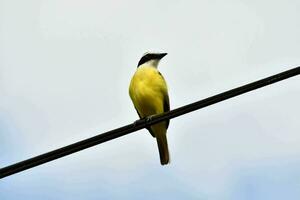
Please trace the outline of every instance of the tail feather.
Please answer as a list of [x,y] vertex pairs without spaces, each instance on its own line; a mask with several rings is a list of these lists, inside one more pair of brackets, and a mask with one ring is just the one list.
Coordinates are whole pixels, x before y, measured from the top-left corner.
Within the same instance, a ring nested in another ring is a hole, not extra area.
[[165,165],[169,163],[170,161],[168,146],[166,134],[166,132],[162,132],[162,133],[156,135],[157,142],[160,158],[161,165]]

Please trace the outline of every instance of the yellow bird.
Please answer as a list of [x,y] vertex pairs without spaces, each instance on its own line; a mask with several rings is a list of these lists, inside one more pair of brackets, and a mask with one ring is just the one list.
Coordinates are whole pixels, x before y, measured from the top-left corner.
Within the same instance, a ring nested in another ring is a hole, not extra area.
[[[153,115],[160,114],[170,110],[168,91],[166,82],[161,74],[157,69],[159,62],[168,53],[147,53],[143,55],[138,64],[137,69],[131,80],[129,88],[129,92],[131,99],[138,114],[140,118],[149,117]],[[170,161],[167,139],[166,135],[168,126],[169,124],[169,120],[153,125],[147,128],[151,135],[156,138],[160,157],[160,161],[162,165],[168,164]]]

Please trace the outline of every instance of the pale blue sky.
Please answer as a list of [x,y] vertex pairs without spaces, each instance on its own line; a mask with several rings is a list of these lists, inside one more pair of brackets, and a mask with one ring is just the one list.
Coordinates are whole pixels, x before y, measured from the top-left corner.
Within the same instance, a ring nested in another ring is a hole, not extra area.
[[[296,0],[274,1],[146,1],[44,0],[38,1],[0,0],[0,167],[49,151],[132,122],[138,118],[128,95],[129,81],[142,54],[146,51],[160,51],[169,53],[161,62],[159,68],[169,85],[171,108],[175,108],[250,82],[300,65],[300,2]],[[299,123],[300,77],[295,77],[172,120],[168,132],[168,136],[171,155],[171,165],[164,167],[160,166],[156,143],[147,131],[143,130],[6,178],[0,180],[0,199],[141,199],[208,199],[229,200],[300,199],[300,127]]]

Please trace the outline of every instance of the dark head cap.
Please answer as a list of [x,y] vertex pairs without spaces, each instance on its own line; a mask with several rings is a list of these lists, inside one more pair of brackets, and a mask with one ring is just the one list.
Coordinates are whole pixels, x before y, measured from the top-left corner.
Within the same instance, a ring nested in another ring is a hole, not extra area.
[[140,60],[138,64],[138,67],[143,64],[151,60],[159,60],[163,58],[163,57],[167,55],[167,53],[145,53]]

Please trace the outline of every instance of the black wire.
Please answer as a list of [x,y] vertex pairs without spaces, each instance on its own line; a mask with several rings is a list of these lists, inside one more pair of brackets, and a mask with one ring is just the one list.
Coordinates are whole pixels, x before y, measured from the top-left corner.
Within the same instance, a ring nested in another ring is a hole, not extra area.
[[168,112],[148,118],[138,120],[131,124],[109,131],[87,139],[66,146],[43,154],[8,166],[0,169],[0,179],[5,177],[25,170],[42,164],[65,156],[96,145],[105,142],[125,135],[144,128],[151,125],[165,120],[174,118],[199,109],[225,100],[239,95],[274,83],[283,80],[300,74],[300,67],[297,67],[263,79],[245,85],[213,96],[178,108]]

